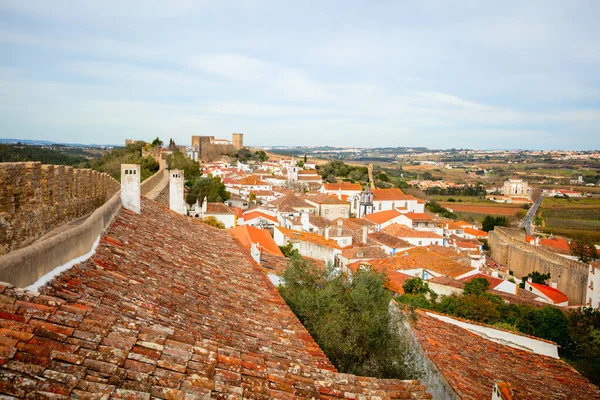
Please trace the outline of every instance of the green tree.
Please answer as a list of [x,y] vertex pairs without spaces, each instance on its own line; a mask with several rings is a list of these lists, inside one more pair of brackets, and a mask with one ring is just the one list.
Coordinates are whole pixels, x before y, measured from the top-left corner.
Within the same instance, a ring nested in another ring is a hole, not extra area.
[[510,227],[510,222],[506,216],[498,216],[486,215],[482,221],[482,230],[488,232],[493,230],[497,226],[506,227]]
[[254,153],[254,158],[257,162],[258,161],[264,162],[268,160],[268,158],[269,158],[264,150],[259,150]]
[[486,291],[490,288],[490,284],[488,280],[484,278],[475,278],[465,284],[463,292],[466,296],[467,295],[471,294],[480,296],[486,293]]
[[157,148],[161,148],[163,145],[163,141],[156,137],[151,143],[153,147]]
[[528,279],[530,277],[533,283],[542,284],[546,285],[548,280],[552,277],[550,273],[543,274],[537,271],[534,271],[529,274],[523,277],[521,282],[519,286],[522,288],[525,288],[525,283]]
[[225,229],[225,225],[215,217],[214,216],[210,216],[202,219],[201,222],[204,222],[202,223],[221,229]]
[[243,162],[253,159],[254,155],[247,147],[244,147],[240,149],[234,154],[238,161]]
[[191,186],[196,179],[202,175],[202,171],[201,171],[198,163],[176,149],[167,158],[167,169],[176,169],[183,170],[187,185]]
[[479,322],[493,324],[500,321],[500,314],[495,303],[487,297],[470,294],[461,296],[455,294],[444,297],[436,307],[436,310],[448,314],[467,319]]
[[575,240],[572,240],[569,244],[571,255],[578,257],[578,260],[584,263],[588,263],[595,260],[599,258],[598,252],[594,244],[591,240],[587,239],[579,239]]
[[288,243],[288,244],[283,246],[279,246],[279,248],[282,252],[284,256],[290,258],[294,256],[300,256],[298,250],[293,248],[293,244],[292,243]]
[[191,193],[195,195],[199,200],[201,204],[206,196],[208,202],[224,202],[230,198],[230,193],[227,191],[225,186],[219,177],[214,177],[210,176],[202,176],[195,179],[191,188]]
[[410,295],[411,294],[425,294],[430,292],[428,284],[421,279],[417,277],[416,278],[412,278],[405,281],[402,286],[405,293]]
[[391,324],[388,307],[392,295],[384,286],[386,275],[367,270],[360,270],[348,281],[341,275],[331,274],[331,270],[322,271],[311,262],[295,257],[291,261],[283,276],[285,284],[279,289],[283,297],[288,304],[339,371],[358,375],[391,378],[406,378],[413,375],[406,369],[408,347]]

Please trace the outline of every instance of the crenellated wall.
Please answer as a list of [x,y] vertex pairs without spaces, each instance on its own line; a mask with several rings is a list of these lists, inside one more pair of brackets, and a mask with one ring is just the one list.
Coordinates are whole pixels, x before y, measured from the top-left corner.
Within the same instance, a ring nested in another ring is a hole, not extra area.
[[520,278],[534,271],[551,274],[551,280],[557,282],[557,288],[568,296],[570,305],[586,304],[587,284],[589,265],[560,256],[541,247],[529,244],[524,241],[525,235],[521,231],[497,227],[489,233],[489,242],[492,258],[499,263],[507,266]]
[[121,188],[119,182],[107,174],[87,169],[77,169],[67,166],[45,165],[38,162],[24,162],[22,163],[0,163],[0,255],[27,246],[54,228],[89,214],[106,202]]

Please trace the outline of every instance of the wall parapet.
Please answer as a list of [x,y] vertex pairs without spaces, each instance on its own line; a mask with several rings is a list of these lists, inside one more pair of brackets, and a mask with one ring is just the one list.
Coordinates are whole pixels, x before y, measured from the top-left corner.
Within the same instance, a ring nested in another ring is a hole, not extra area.
[[25,247],[55,228],[89,214],[110,199],[120,188],[119,182],[107,174],[89,169],[76,169],[69,166],[47,165],[36,162],[17,162],[15,163],[0,163],[0,255]]
[[[120,184],[110,176],[96,172],[95,174],[85,173],[81,175],[87,177],[99,175],[107,183],[104,188],[96,186],[91,182],[86,183],[75,180],[73,190],[80,185],[89,186],[92,193],[105,194],[109,199],[95,209],[80,225],[34,242],[34,243],[0,256],[0,281],[8,282],[18,287],[29,286],[54,269],[88,253],[92,250],[94,243],[102,233],[110,224],[112,220],[121,209]],[[146,189],[149,193],[160,183],[162,178],[166,176],[165,171],[162,167],[158,172],[146,180]],[[0,166],[0,179],[5,179],[6,170],[1,169],[7,164],[31,164],[26,167],[41,173],[41,163],[7,163]],[[79,175],[70,167],[63,167],[64,172]],[[107,195],[115,183],[117,188],[111,197]],[[2,201],[6,201],[3,194],[8,192],[6,188],[0,187],[3,192]],[[26,214],[22,216],[27,221],[34,217]],[[0,224],[3,224],[3,217],[7,214],[0,214]],[[28,190],[32,193],[36,193],[30,184]],[[72,192],[64,190],[69,193],[79,193],[79,191]],[[70,195],[70,200],[74,197]]]
[[504,239],[517,247],[521,248],[521,249],[535,252],[542,256],[561,263],[567,267],[572,268],[588,268],[588,265],[575,260],[569,259],[549,251],[541,247],[530,244],[523,241],[520,241],[500,227],[495,227],[494,232]]

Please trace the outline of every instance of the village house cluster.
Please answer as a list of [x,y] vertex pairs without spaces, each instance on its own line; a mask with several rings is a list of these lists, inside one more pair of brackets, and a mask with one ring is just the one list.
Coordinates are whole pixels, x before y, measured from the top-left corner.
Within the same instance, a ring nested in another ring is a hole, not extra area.
[[[220,221],[251,251],[257,262],[262,263],[272,281],[278,285],[287,261],[279,247],[289,246],[301,256],[314,260],[321,265],[332,265],[344,274],[350,276],[362,267],[385,271],[389,278],[389,288],[397,294],[403,294],[402,283],[408,279],[418,277],[428,282],[433,290],[440,294],[461,293],[463,284],[474,277],[483,277],[489,281],[492,289],[508,299],[530,302],[567,306],[566,296],[550,285],[540,285],[529,282],[523,290],[519,286],[522,280],[508,274],[508,269],[487,260],[482,245],[489,235],[475,224],[464,221],[455,221],[425,212],[425,202],[396,188],[386,189],[363,187],[357,183],[347,182],[329,183],[323,182],[314,164],[300,163],[293,157],[272,161],[233,164],[223,161],[203,164],[203,174],[220,177],[232,197],[224,203],[199,202],[191,207],[185,205],[183,192],[176,194],[178,204],[188,216],[200,218],[213,217]],[[502,190],[510,201],[530,202],[531,191],[526,182],[514,179],[506,182]]]

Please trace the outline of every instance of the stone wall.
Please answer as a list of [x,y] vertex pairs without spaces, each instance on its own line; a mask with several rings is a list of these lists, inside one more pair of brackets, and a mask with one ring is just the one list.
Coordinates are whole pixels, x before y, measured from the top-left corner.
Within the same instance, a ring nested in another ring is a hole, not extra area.
[[44,165],[38,162],[25,162],[23,163],[0,163],[0,255],[28,245],[54,228],[89,214],[110,199],[120,188],[120,183],[107,174],[87,169],[76,169],[66,166]]
[[571,260],[551,252],[541,247],[529,244],[524,241],[524,235],[521,231],[497,227],[488,234],[492,257],[495,261],[507,266],[520,278],[534,271],[551,274],[551,280],[558,283],[557,288],[568,296],[570,305],[576,305],[585,304],[588,278],[588,265],[577,261]]

